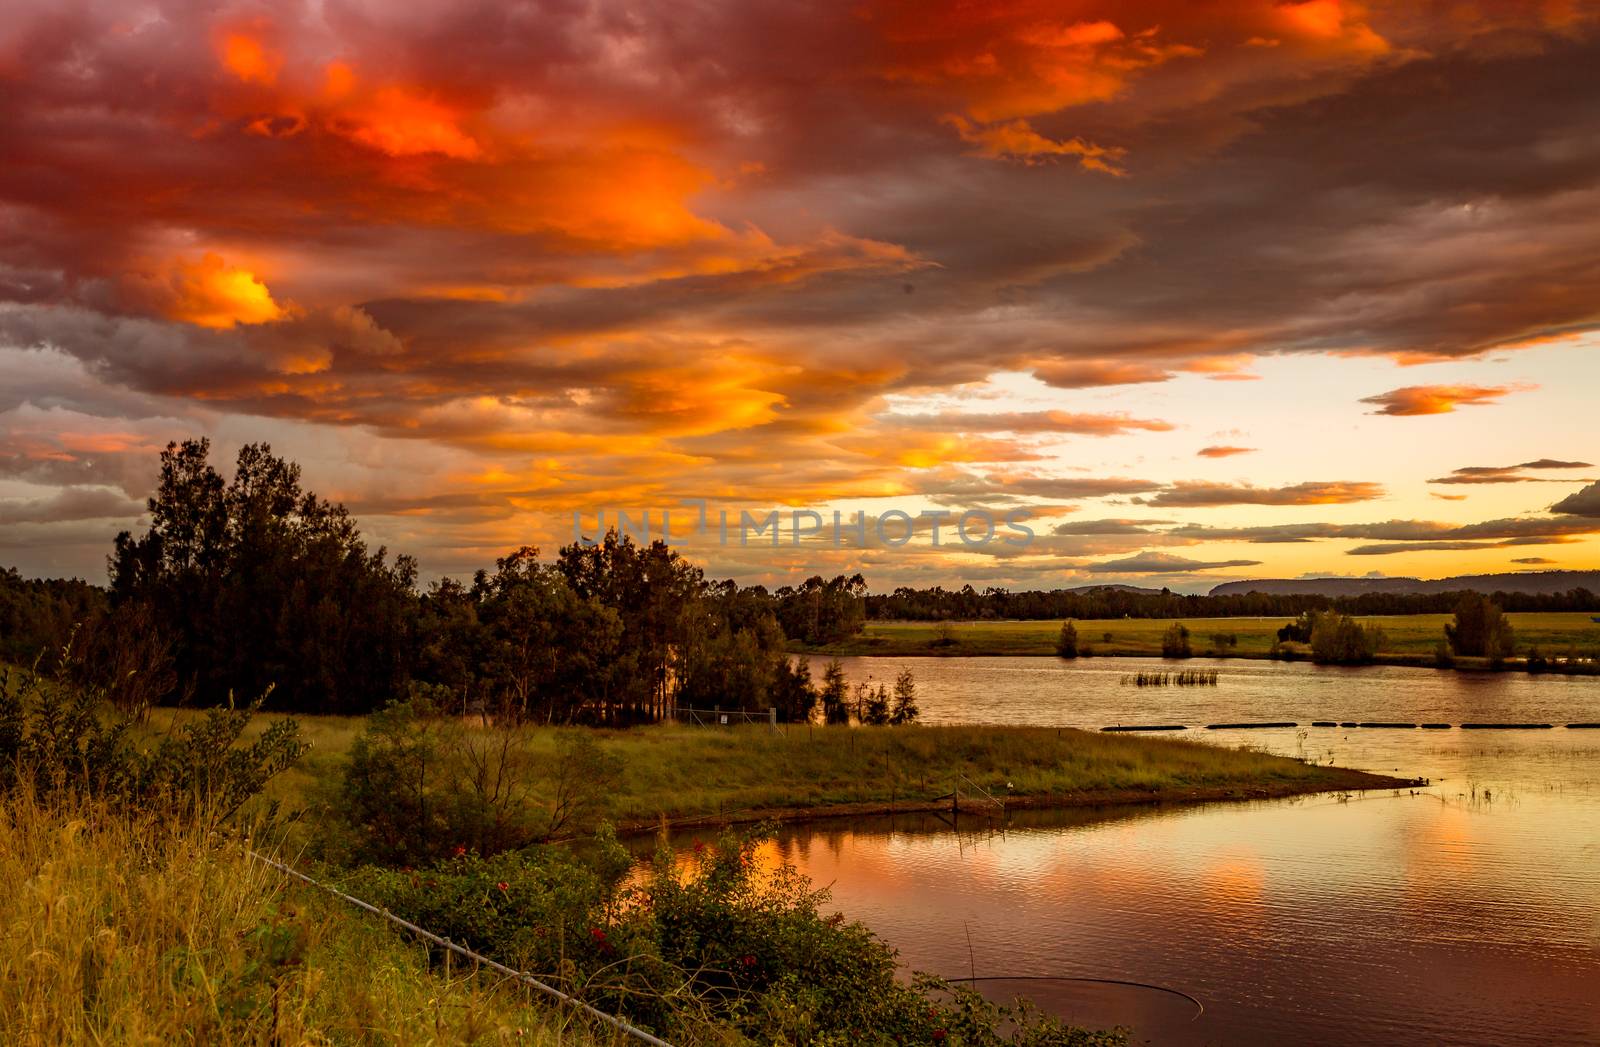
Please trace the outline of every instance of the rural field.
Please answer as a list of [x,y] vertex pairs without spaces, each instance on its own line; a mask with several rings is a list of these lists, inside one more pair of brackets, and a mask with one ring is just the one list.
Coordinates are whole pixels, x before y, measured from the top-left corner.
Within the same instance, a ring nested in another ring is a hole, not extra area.
[[[869,621],[861,634],[839,643],[815,648],[796,647],[799,652],[841,656],[978,655],[1051,655],[1062,623],[1059,619],[1026,621],[966,621],[945,623],[921,621]],[[1075,621],[1081,652],[1101,656],[1161,656],[1163,634],[1175,620],[1190,629],[1193,652],[1198,656],[1267,657],[1278,631],[1291,620],[1285,616],[1260,618],[1116,619]],[[1564,654],[1575,648],[1579,654],[1600,654],[1600,626],[1588,612],[1531,612],[1506,614],[1515,631],[1519,655],[1535,645],[1548,655]],[[1382,653],[1411,656],[1430,656],[1441,639],[1449,614],[1359,617],[1361,625],[1383,630]],[[1215,640],[1219,634],[1236,638],[1236,645],[1226,645]]]

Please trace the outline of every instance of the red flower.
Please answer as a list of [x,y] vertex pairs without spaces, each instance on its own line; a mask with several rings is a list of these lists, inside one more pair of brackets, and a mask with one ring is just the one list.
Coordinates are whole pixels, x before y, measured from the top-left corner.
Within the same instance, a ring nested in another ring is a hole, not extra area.
[[606,937],[606,932],[602,929],[597,927],[590,930],[590,936],[596,941],[604,941]]
[[933,1030],[932,1037],[935,1041],[943,1041],[947,1035],[946,1030],[942,1028]]
[[693,846],[693,850],[695,854],[699,854],[703,853],[705,849],[705,845],[703,841],[696,841]]
[[742,959],[742,963],[747,967],[753,967],[757,962],[755,955],[746,954]]
[[508,891],[508,883],[502,881],[497,883],[496,886],[502,893]]
[[452,857],[458,858],[466,854],[467,848],[463,845],[459,845],[453,850]]

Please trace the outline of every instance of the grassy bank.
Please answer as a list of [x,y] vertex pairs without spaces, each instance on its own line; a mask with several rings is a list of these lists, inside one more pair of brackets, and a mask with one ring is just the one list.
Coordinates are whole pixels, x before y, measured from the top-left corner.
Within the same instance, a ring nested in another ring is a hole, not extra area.
[[[959,775],[1018,806],[1057,806],[1150,801],[1190,801],[1399,786],[1396,780],[1249,751],[1173,739],[1127,737],[1055,728],[950,726],[903,728],[791,727],[779,735],[764,727],[711,728],[657,726],[595,732],[602,748],[621,759],[621,780],[610,800],[608,815],[623,827],[644,828],[666,819],[674,822],[819,817],[834,814],[944,807]],[[266,793],[292,810],[330,801],[350,744],[365,724],[363,718],[298,717],[314,748],[298,765],[272,782]],[[536,764],[555,759],[555,730],[524,728]],[[151,730],[188,713],[163,710],[152,716]]]
[[[863,633],[840,643],[817,648],[796,648],[798,652],[816,655],[898,656],[1053,655],[1061,620],[1032,621],[920,622],[892,621],[867,623]],[[1287,617],[1185,619],[1195,656],[1266,657]],[[1519,650],[1536,645],[1548,655],[1561,655],[1573,649],[1591,655],[1600,654],[1600,625],[1584,612],[1530,612],[1506,614],[1515,630]],[[1163,635],[1173,620],[1161,619],[1075,620],[1081,648],[1087,646],[1095,656],[1161,656]],[[1429,664],[1450,614],[1359,617],[1363,625],[1383,629],[1385,660],[1406,664]],[[1218,634],[1232,635],[1237,644],[1229,647],[1212,639]]]
[[91,805],[42,806],[24,792],[0,803],[0,954],[0,1039],[8,1045],[222,1043],[586,1044],[614,1042],[486,977],[430,966],[421,946],[310,888],[291,886],[278,874],[203,831],[154,816],[120,817]]

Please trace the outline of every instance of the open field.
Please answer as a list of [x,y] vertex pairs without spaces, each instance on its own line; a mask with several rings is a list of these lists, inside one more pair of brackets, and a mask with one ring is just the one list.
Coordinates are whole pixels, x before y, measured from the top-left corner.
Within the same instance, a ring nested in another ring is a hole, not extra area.
[[[1399,786],[1400,781],[1258,753],[1178,740],[1105,735],[1067,729],[952,726],[901,728],[788,727],[780,735],[765,727],[710,728],[662,726],[596,731],[601,747],[619,757],[624,768],[608,814],[624,828],[646,828],[665,818],[671,822],[756,820],[767,817],[800,818],[893,809],[944,807],[959,775],[1019,806],[1063,806],[1118,802],[1208,800]],[[365,722],[360,718],[297,716],[313,750],[298,765],[272,782],[266,793],[292,810],[331,801],[347,750]],[[531,751],[539,762],[554,760],[556,729],[524,727]],[[193,713],[159,709],[152,715],[151,730]],[[258,717],[257,731],[270,718]]]
[[[1053,655],[1061,620],[1030,621],[918,622],[896,621],[868,622],[862,634],[844,642],[819,648],[795,648],[800,653],[849,656],[972,655]],[[1178,619],[1189,628],[1194,655],[1266,657],[1279,629],[1290,621],[1288,617]],[[1580,653],[1600,654],[1600,626],[1585,612],[1530,612],[1507,614],[1515,630],[1519,653],[1536,644],[1547,655],[1563,654],[1575,647]],[[1161,656],[1161,637],[1174,620],[1162,619],[1075,620],[1080,646],[1094,655]],[[1362,624],[1383,629],[1385,654],[1430,657],[1452,615],[1433,615],[1361,617]],[[1237,638],[1237,647],[1222,648],[1213,641],[1214,634],[1230,634]]]
[[431,965],[422,945],[309,887],[290,885],[284,877],[202,830],[153,815],[121,818],[89,805],[45,806],[23,793],[0,802],[0,881],[12,887],[0,896],[0,1036],[11,1047],[73,1043],[224,1043],[587,1044],[614,1043],[489,976]]

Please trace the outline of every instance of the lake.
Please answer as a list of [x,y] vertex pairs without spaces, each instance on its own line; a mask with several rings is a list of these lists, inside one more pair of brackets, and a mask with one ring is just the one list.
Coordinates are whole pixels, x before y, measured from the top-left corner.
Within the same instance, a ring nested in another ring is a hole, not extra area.
[[[832,906],[865,923],[896,947],[908,968],[983,979],[981,989],[997,998],[1020,992],[1082,1025],[1129,1024],[1137,1041],[1164,1044],[1600,1044],[1600,731],[1446,731],[1302,728],[1184,732],[1179,735],[1432,780],[1418,790],[1185,807],[1019,812],[1004,821],[899,816],[788,827],[771,847],[832,893]],[[1123,676],[1174,664],[1146,659],[1003,658],[844,659],[850,680],[891,681],[902,666],[913,669],[925,721],[1099,727],[1120,723],[1349,720],[1570,722],[1600,720],[1600,679],[1194,659],[1181,666],[1221,670],[1217,687],[1133,687]]]

